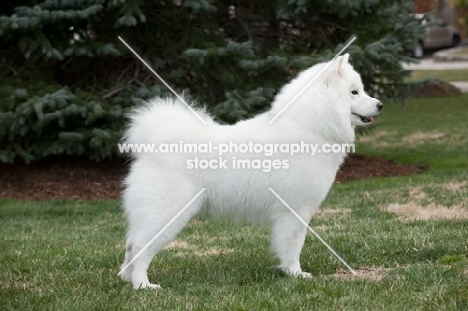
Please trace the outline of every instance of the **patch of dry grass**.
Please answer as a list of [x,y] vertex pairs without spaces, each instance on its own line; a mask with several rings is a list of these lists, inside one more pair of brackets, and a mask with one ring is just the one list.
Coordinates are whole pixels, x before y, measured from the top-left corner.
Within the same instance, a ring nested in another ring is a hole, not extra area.
[[318,219],[325,219],[331,217],[343,216],[352,212],[352,210],[348,208],[338,208],[334,209],[323,209],[319,211],[315,214],[313,218]]
[[426,141],[437,141],[441,138],[445,136],[445,134],[439,131],[423,132],[418,131],[412,134],[403,137],[402,140],[403,142],[413,144],[420,144]]
[[468,219],[468,201],[466,197],[457,195],[457,197],[451,202],[450,206],[446,206],[440,202],[441,196],[433,197],[427,194],[435,191],[440,192],[441,191],[448,191],[452,194],[462,192],[468,184],[466,181],[458,182],[454,181],[437,184],[429,184],[424,186],[408,187],[409,198],[401,197],[400,203],[393,197],[393,202],[380,206],[380,210],[386,212],[394,213],[399,215],[398,219],[404,221],[422,220],[443,219]]
[[444,183],[440,185],[444,190],[449,190],[447,191],[455,192],[459,191],[467,185],[467,181],[462,181],[464,182],[454,182]]
[[349,270],[340,269],[335,273],[328,276],[334,278],[347,281],[359,280],[363,279],[377,282],[382,280],[386,276],[388,272],[392,270],[391,268],[377,267],[365,267],[354,271],[358,274],[356,275],[352,274]]
[[173,248],[182,249],[195,249],[196,247],[184,241],[178,240],[174,240],[170,242],[162,249],[175,249]]
[[[176,249],[181,251],[176,253],[176,256],[181,257],[187,256],[192,254],[199,257],[206,256],[218,256],[224,254],[228,254],[234,252],[234,249],[218,248],[210,248],[205,250],[201,250],[194,245],[184,241],[178,240],[174,240],[167,245],[162,249],[166,250],[171,249]],[[181,250],[184,250],[189,250],[189,252],[185,252]]]
[[381,211],[394,213],[400,215],[399,219],[405,221],[420,220],[443,219],[468,219],[468,209],[457,206],[446,207],[440,204],[432,203],[426,206],[423,206],[416,202],[412,201],[404,204],[394,203],[381,207]]
[[415,187],[409,189],[409,194],[411,198],[419,201],[427,198],[427,194],[423,191],[421,187]]
[[36,284],[30,280],[24,282],[19,275],[12,273],[8,271],[3,271],[5,272],[0,273],[0,290],[5,291],[17,289],[22,290],[38,293],[40,294],[42,291],[41,287]]

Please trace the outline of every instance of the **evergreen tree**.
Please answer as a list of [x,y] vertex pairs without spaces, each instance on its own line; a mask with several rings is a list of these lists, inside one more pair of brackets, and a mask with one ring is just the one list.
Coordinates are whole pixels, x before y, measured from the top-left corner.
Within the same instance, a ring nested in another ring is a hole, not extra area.
[[405,74],[399,62],[414,61],[405,55],[422,35],[424,26],[411,17],[412,1],[344,0],[236,1],[179,0],[159,1],[126,0],[23,0],[1,4],[0,13],[0,97],[0,162],[11,162],[17,155],[28,162],[55,154],[86,155],[98,160],[114,155],[124,122],[124,114],[135,102],[167,93],[165,87],[127,49],[117,38],[122,37],[175,89],[189,98],[195,98],[221,122],[232,123],[266,110],[280,87],[300,71],[316,63],[331,59],[353,35],[358,38],[347,51],[351,54],[351,62],[360,73],[367,88],[374,96],[390,98],[406,98],[409,86],[403,82]]

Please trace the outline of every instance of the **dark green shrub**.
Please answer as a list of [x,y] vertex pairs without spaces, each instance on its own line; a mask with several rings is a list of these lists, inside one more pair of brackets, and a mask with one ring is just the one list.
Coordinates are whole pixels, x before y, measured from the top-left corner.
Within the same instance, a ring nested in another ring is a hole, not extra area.
[[0,11],[0,129],[0,162],[11,162],[16,156],[30,162],[52,154],[86,155],[98,160],[114,155],[126,111],[137,101],[167,92],[156,78],[117,40],[120,35],[171,85],[187,97],[197,98],[221,122],[232,123],[266,110],[279,88],[300,70],[333,57],[348,39],[355,35],[359,38],[348,50],[355,68],[360,72],[367,87],[376,97],[405,98],[409,87],[402,82],[405,74],[400,65],[400,61],[411,61],[404,54],[421,36],[423,29],[419,22],[411,18],[412,1],[343,0],[293,1],[244,1],[238,2],[195,0],[190,1],[96,0],[24,0],[2,4]]

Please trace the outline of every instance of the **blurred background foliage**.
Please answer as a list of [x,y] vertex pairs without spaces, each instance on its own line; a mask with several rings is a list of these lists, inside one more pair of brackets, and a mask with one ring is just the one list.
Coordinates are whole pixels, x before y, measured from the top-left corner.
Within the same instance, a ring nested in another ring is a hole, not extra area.
[[119,35],[125,39],[174,89],[207,108],[219,122],[231,124],[267,110],[278,89],[302,70],[318,62],[330,60],[354,35],[358,38],[348,49],[352,63],[361,74],[368,91],[374,96],[401,100],[407,97],[411,86],[403,80],[409,74],[402,69],[400,61],[413,61],[405,52],[411,50],[424,31],[424,26],[409,15],[413,12],[413,1],[347,0],[232,1],[198,0],[147,1],[141,0],[16,0],[2,3],[0,12],[0,162],[11,162],[18,158],[30,162],[52,155],[82,155],[98,160],[115,156],[127,110],[141,101],[169,93],[151,72],[118,40]]

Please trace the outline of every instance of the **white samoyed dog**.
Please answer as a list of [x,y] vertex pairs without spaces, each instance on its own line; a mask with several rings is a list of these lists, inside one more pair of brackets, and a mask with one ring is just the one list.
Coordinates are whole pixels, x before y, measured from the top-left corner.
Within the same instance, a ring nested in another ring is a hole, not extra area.
[[[130,171],[124,182],[123,206],[129,227],[127,237],[125,258],[120,275],[123,280],[131,282],[134,288],[160,288],[148,281],[147,270],[155,254],[176,237],[193,216],[202,211],[217,217],[226,217],[255,224],[269,224],[271,228],[271,248],[279,260],[279,268],[290,275],[298,277],[312,277],[308,272],[302,272],[299,259],[308,228],[270,192],[269,187],[279,194],[305,222],[309,222],[326,196],[346,155],[345,151],[334,153],[298,154],[280,153],[270,156],[260,153],[246,153],[238,154],[231,150],[222,157],[228,159],[226,167],[197,169],[187,164],[195,158],[217,161],[219,153],[134,153]],[[232,142],[237,144],[252,142],[256,144],[308,142],[320,146],[338,144],[352,144],[355,138],[354,127],[369,124],[382,108],[381,101],[366,95],[360,76],[349,63],[349,54],[339,57],[279,115],[272,124],[268,124],[328,63],[318,64],[302,72],[278,93],[270,110],[253,118],[230,125],[218,125],[203,110],[195,110],[207,124],[203,124],[181,101],[171,98],[156,98],[131,113],[129,126],[124,139],[124,143],[145,144],[211,143],[214,145]],[[251,161],[277,159],[276,168],[270,170],[238,168],[228,164],[236,158]],[[138,256],[136,256],[203,188],[207,189]]]

